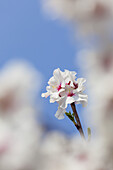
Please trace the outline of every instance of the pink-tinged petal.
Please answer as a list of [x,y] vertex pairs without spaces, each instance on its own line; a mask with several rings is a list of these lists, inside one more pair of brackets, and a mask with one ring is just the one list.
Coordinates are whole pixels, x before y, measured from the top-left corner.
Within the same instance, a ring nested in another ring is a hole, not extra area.
[[55,115],[55,117],[59,119],[59,120],[64,119],[64,114],[66,111],[66,110],[59,107]]
[[44,93],[42,93],[41,96],[42,97],[48,98],[47,97],[51,94],[48,92]]

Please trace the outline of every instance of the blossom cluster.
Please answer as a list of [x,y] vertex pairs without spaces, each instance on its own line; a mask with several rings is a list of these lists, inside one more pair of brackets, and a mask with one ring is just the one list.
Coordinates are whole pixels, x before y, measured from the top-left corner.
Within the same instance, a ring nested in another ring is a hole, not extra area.
[[50,96],[50,103],[52,103],[57,102],[59,105],[58,110],[55,115],[58,119],[62,119],[64,118],[64,114],[68,105],[69,104],[73,103],[77,104],[81,103],[84,107],[87,103],[87,98],[89,97],[83,93],[84,89],[85,89],[83,84],[84,84],[86,80],[83,78],[78,78],[76,81],[76,72],[72,71],[65,70],[63,73],[59,68],[55,70],[54,69],[53,75],[50,79],[48,83],[50,85],[46,87],[47,92],[46,93],[42,93],[42,97],[46,97]]

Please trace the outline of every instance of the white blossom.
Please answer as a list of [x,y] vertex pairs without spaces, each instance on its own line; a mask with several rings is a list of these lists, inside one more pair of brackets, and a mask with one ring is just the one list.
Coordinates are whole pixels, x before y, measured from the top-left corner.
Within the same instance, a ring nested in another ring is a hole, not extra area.
[[52,17],[56,18],[60,18],[65,20],[70,21],[74,24],[72,25],[78,25],[76,24],[77,22],[80,27],[79,31],[80,29],[82,34],[82,32],[93,33],[91,32],[95,33],[99,32],[101,34],[102,32],[110,30],[110,27],[113,26],[112,24],[113,10],[113,1],[111,0],[71,0],[43,0],[43,4],[44,8]]
[[82,104],[84,107],[87,102],[87,95],[83,94],[84,88],[84,86],[83,85],[86,80],[84,78],[80,78],[76,80],[76,72],[72,71],[65,70],[63,73],[58,67],[53,73],[53,77],[51,78],[50,79],[48,83],[50,85],[45,89],[47,89],[47,93],[42,93],[42,97],[46,97],[50,96],[50,103],[52,103],[57,102],[59,105],[58,110],[55,115],[58,119],[62,119],[64,118],[64,114],[68,105],[74,102],[76,104],[82,103]]
[[1,113],[9,111],[7,112],[17,109],[17,110],[20,108],[30,104],[31,105],[35,99],[36,94],[39,90],[40,86],[41,78],[40,74],[32,67],[27,63],[23,61],[10,61],[10,62],[6,64],[3,68],[0,69],[0,109]]
[[[90,86],[90,88],[88,89],[93,90],[96,86],[98,89],[98,84],[104,79],[111,76],[112,77],[113,71],[113,55],[112,44],[106,47],[104,46],[103,48],[97,49],[85,49],[80,51],[77,55],[77,59],[79,63],[79,66],[83,72],[85,77],[87,78],[88,82],[88,86]],[[96,97],[96,95],[93,96]],[[112,78],[111,79],[112,82]],[[107,80],[106,81],[107,83]]]
[[56,170],[56,169],[63,170],[70,170],[68,169],[75,170],[98,170],[102,169],[103,170],[107,169],[108,170],[112,170],[107,168],[107,157],[108,155],[106,149],[106,143],[104,139],[102,138],[98,138],[98,137],[94,139],[94,138],[89,142],[77,137],[68,138],[63,134],[58,132],[55,132],[47,134],[42,142],[42,147],[40,148],[42,157],[41,168],[43,170],[47,169],[51,169]]
[[[14,61],[6,64],[0,71],[0,169],[3,170],[23,170],[21,169],[28,170],[36,170],[38,166],[39,154],[38,149],[42,132],[42,131],[39,125],[37,125],[36,118],[36,113],[40,111],[36,109],[35,104],[35,99],[37,94],[39,90],[41,77],[40,76],[40,75],[35,69],[25,62],[18,62]],[[37,82],[38,79],[38,84]]]

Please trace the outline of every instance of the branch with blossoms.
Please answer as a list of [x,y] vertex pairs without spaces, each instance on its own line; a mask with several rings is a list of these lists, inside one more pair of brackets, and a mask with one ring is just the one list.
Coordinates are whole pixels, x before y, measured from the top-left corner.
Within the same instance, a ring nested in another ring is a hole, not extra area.
[[[54,69],[53,75],[48,82],[49,86],[46,87],[47,92],[46,93],[42,93],[42,97],[48,98],[46,97],[50,96],[50,103],[52,103],[57,102],[59,106],[58,105],[58,109],[55,115],[56,118],[60,119],[64,119],[64,114],[72,121],[82,137],[85,138],[85,137],[81,123],[80,119],[77,112],[76,107],[77,104],[82,104],[82,106],[86,106],[87,104],[88,96],[83,93],[83,92],[85,88],[83,84],[87,81],[83,78],[78,78],[76,81],[76,73],[77,72],[65,70],[63,73],[59,68],[55,70]],[[67,109],[68,104],[70,104],[72,109],[73,113],[69,112],[70,113],[66,112],[66,107]]]

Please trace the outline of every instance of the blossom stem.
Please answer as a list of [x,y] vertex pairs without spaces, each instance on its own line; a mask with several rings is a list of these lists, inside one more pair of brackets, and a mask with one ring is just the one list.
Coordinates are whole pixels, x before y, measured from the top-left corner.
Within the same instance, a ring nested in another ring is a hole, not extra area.
[[71,106],[72,109],[76,120],[78,126],[76,126],[78,131],[79,131],[79,132],[81,136],[81,137],[85,138],[85,137],[81,123],[76,109],[75,103],[72,103]]

